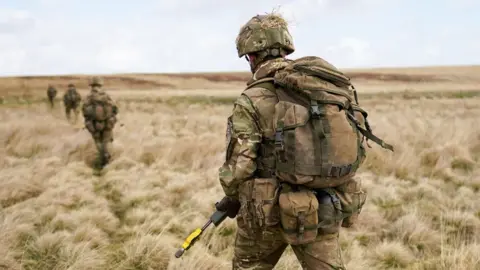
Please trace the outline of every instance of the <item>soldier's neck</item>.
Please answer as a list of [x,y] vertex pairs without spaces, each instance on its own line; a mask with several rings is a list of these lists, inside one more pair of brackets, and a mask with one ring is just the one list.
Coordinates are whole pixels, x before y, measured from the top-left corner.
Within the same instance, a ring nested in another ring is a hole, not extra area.
[[264,61],[257,66],[254,73],[253,72],[251,80],[246,84],[250,84],[257,80],[259,80],[268,77],[273,77],[277,71],[285,67],[291,60],[285,58],[279,57],[281,58],[276,58]]

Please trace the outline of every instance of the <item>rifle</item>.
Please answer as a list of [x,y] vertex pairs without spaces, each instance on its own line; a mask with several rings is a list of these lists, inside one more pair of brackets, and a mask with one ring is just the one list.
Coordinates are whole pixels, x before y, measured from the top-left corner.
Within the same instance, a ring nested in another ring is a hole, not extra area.
[[[193,231],[185,240],[180,249],[175,253],[175,257],[180,258],[186,250],[187,250],[192,247],[197,240],[198,240],[201,235],[212,223],[217,227],[226,219],[227,215],[227,213],[222,211],[215,211],[211,216],[207,222],[206,222],[202,228],[198,228]],[[217,202],[215,205],[219,204]]]

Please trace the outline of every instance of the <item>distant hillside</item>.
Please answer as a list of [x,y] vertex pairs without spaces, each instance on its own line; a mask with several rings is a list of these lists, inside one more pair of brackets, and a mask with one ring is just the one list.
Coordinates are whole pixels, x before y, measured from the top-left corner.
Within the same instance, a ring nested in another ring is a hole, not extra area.
[[[480,66],[460,66],[456,67],[434,67],[414,68],[350,69],[343,71],[356,83],[367,89],[370,88],[389,89],[401,87],[408,89],[431,84],[433,88],[439,85],[447,85],[451,88],[459,87],[463,89],[480,89]],[[251,74],[247,72],[220,72],[216,73],[192,73],[170,74],[117,74],[103,76],[107,88],[111,90],[180,89],[184,90],[207,89],[227,89],[231,88],[240,89],[244,86],[246,81],[250,78]],[[60,76],[32,76],[0,77],[0,96],[23,95],[33,95],[45,91],[49,82],[62,90],[66,88],[69,83],[74,83],[78,89],[87,89],[89,75],[64,75]]]

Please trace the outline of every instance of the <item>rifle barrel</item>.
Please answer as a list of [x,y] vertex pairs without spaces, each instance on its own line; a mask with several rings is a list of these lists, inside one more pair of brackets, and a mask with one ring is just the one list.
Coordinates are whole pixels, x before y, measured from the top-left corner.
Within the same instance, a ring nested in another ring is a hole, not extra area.
[[210,218],[207,223],[204,223],[206,224],[202,227],[201,231],[202,229],[202,233],[212,222],[212,221]]

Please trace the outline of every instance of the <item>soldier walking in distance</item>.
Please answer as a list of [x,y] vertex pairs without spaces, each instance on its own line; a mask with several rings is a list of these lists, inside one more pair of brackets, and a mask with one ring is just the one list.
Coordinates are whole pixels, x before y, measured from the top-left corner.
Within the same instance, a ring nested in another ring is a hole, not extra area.
[[53,85],[49,84],[47,90],[47,95],[50,106],[52,109],[54,106],[54,100],[57,94],[57,90],[56,89]]
[[293,60],[286,59],[295,49],[286,21],[276,14],[254,16],[241,28],[236,40],[238,56],[245,57],[253,74],[246,88],[234,104],[232,113],[227,122],[225,163],[219,170],[219,177],[225,196],[217,205],[217,210],[226,212],[230,218],[236,218],[238,228],[234,248],[233,269],[273,269],[287,246],[291,246],[303,269],[344,269],[338,239],[341,226],[348,227],[353,225],[365,202],[366,194],[354,174],[366,158],[365,138],[393,151],[392,147],[373,135],[366,119],[367,113],[359,106],[355,91],[348,78],[331,64],[319,57],[309,56]]
[[102,89],[103,81],[100,77],[93,77],[90,81],[91,90],[86,98],[82,107],[82,112],[85,119],[85,127],[91,134],[95,142],[95,144],[98,150],[98,158],[95,167],[97,169],[102,169],[110,161],[111,155],[111,147],[113,140],[113,129],[117,121],[118,107],[108,94]]
[[74,121],[72,122],[76,123],[78,119],[79,109],[81,101],[81,96],[77,91],[74,85],[69,83],[68,88],[63,97],[63,99],[65,110],[66,116],[69,121],[71,120],[71,111],[73,111],[74,115]]

